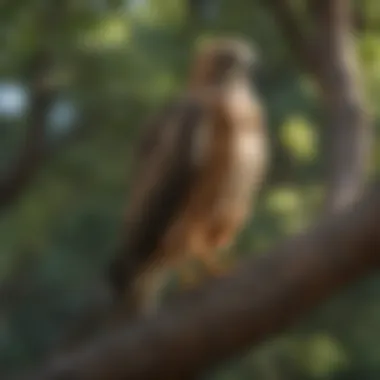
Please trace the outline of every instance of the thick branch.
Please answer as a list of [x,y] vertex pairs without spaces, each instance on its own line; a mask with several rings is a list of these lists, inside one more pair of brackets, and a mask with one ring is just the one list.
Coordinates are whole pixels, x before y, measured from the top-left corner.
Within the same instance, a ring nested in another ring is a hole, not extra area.
[[378,267],[380,256],[380,187],[355,207],[342,214],[326,220],[310,231],[294,238],[258,259],[246,263],[229,278],[218,279],[196,293],[184,296],[170,307],[163,310],[149,320],[139,321],[125,329],[99,339],[71,355],[62,356],[37,374],[26,379],[46,380],[61,379],[69,380],[180,379],[190,379],[204,369],[236,354],[252,345],[257,344],[292,325],[322,301],[342,287],[367,274]]
[[368,116],[365,111],[366,107],[354,44],[352,16],[350,2],[343,0],[315,0],[315,17],[322,49],[321,72],[317,79],[320,85],[323,100],[327,114],[328,122],[329,144],[327,151],[327,186],[326,209],[330,211],[342,208],[351,203],[359,196],[365,183],[369,158],[371,136],[372,132]]
[[326,165],[327,186],[326,209],[329,212],[340,209],[350,204],[360,195],[366,179],[372,133],[369,118],[365,111],[365,101],[354,47],[352,13],[350,1],[344,0],[308,0],[310,21],[313,25],[312,44],[305,40],[306,31],[301,28],[287,0],[271,0],[271,4],[279,25],[287,38],[289,43],[299,60],[314,77],[319,88],[327,119],[329,140],[326,157],[328,158]]

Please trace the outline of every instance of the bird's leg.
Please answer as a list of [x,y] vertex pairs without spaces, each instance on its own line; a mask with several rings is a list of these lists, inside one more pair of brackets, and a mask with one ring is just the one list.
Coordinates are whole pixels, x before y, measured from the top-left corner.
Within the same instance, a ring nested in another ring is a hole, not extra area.
[[159,266],[158,268],[150,268],[146,269],[143,273],[139,275],[134,284],[135,293],[134,295],[139,315],[148,315],[152,314],[156,312],[159,306],[160,298],[160,291],[162,290],[166,277],[166,271]]
[[193,262],[187,262],[180,266],[178,273],[179,274],[180,286],[181,289],[190,289],[196,286],[199,281],[199,276],[197,275],[197,271],[195,267]]
[[216,277],[224,276],[230,272],[230,265],[226,264],[221,260],[219,255],[217,254],[220,252],[209,252],[206,254],[201,256],[200,259],[202,262],[209,276]]
[[[208,251],[198,252],[194,255],[207,271],[206,277],[219,277],[227,275],[231,270],[231,266],[229,262],[225,263],[216,253],[218,252],[212,252]],[[194,288],[202,282],[201,280],[203,276],[193,263],[187,263],[179,269],[180,285],[181,290],[189,290]]]
[[204,265],[209,275],[215,277],[223,276],[229,273],[231,269],[231,265],[230,260],[223,260],[221,254],[229,252],[232,245],[232,231],[222,225],[219,225],[209,234],[208,239],[208,245],[204,247],[204,249],[199,251],[197,254],[198,257]]

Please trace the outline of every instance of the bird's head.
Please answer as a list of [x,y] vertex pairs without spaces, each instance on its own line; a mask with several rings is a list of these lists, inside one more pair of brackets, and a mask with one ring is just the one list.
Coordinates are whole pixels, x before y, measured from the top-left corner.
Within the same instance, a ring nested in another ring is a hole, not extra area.
[[210,40],[201,44],[196,53],[192,79],[199,85],[203,85],[222,84],[229,80],[238,76],[248,76],[251,72],[256,62],[256,55],[252,46],[243,40],[234,38],[221,38]]

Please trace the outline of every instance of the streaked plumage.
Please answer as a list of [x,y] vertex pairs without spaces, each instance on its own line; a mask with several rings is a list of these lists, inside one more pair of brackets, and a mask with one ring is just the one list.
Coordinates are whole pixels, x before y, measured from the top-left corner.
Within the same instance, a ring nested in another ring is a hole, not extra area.
[[157,285],[155,275],[178,261],[193,255],[212,265],[217,250],[228,247],[232,243],[252,212],[253,202],[265,175],[268,161],[266,129],[261,105],[250,86],[248,71],[253,59],[253,53],[247,44],[232,39],[213,40],[202,48],[196,56],[188,87],[182,96],[162,109],[148,124],[140,142],[137,154],[132,189],[126,216],[126,240],[113,266],[112,274],[115,287],[129,297],[134,294],[137,310],[150,310],[153,306],[153,298]]

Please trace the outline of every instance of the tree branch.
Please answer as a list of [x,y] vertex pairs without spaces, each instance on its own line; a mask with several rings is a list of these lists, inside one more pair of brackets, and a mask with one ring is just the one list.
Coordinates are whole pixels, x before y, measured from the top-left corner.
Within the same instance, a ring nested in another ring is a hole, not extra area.
[[0,181],[0,209],[10,204],[20,195],[24,188],[34,176],[35,172],[44,158],[45,142],[46,119],[45,117],[53,100],[53,95],[51,90],[43,85],[44,77],[49,69],[49,59],[44,52],[39,52],[35,56],[31,65],[36,72],[34,74],[30,84],[31,94],[30,111],[27,120],[29,126],[27,132],[23,149],[19,157],[9,170],[8,175]]
[[25,376],[26,380],[63,380],[189,379],[213,365],[271,337],[292,325],[326,298],[344,286],[377,269],[380,261],[380,186],[355,207],[333,217],[327,218],[314,228],[288,241],[265,255],[247,262],[230,277],[216,280],[203,288],[183,296],[177,301],[149,319],[137,321],[128,327],[99,338],[76,352],[61,356],[33,375]]
[[325,206],[325,211],[329,212],[338,210],[350,204],[360,195],[365,184],[369,159],[370,145],[372,133],[371,124],[365,110],[366,106],[355,50],[353,35],[352,11],[350,1],[344,0],[308,0],[309,14],[314,31],[311,44],[305,39],[306,31],[301,28],[287,0],[271,0],[271,4],[279,24],[289,43],[299,60],[314,77],[319,88],[322,102],[326,112],[329,138],[326,155],[328,159],[326,163],[327,191]]
[[30,90],[30,97],[29,112],[27,116],[28,129],[26,133],[24,145],[20,154],[8,171],[7,175],[0,180],[0,210],[7,207],[19,197],[30,182],[34,177],[36,172],[41,164],[44,160],[49,149],[46,145],[46,116],[53,101],[55,93],[48,81],[54,62],[54,56],[53,51],[54,45],[53,38],[61,26],[64,18],[66,3],[61,0],[53,0],[41,4],[39,26],[41,29],[40,34],[42,39],[26,68],[26,72],[27,84]]
[[315,20],[319,32],[319,41],[322,48],[321,72],[317,79],[321,88],[321,93],[327,116],[329,140],[326,157],[328,158],[326,167],[327,183],[326,210],[330,211],[339,209],[353,202],[361,193],[365,185],[369,160],[370,144],[372,133],[371,124],[366,109],[366,103],[357,60],[353,36],[352,10],[348,1],[344,0],[314,0]]
[[307,36],[304,30],[303,31],[288,0],[270,0],[267,2],[271,5],[276,21],[281,28],[299,62],[310,72],[315,73],[318,69],[318,63],[319,59],[318,48],[311,35]]

